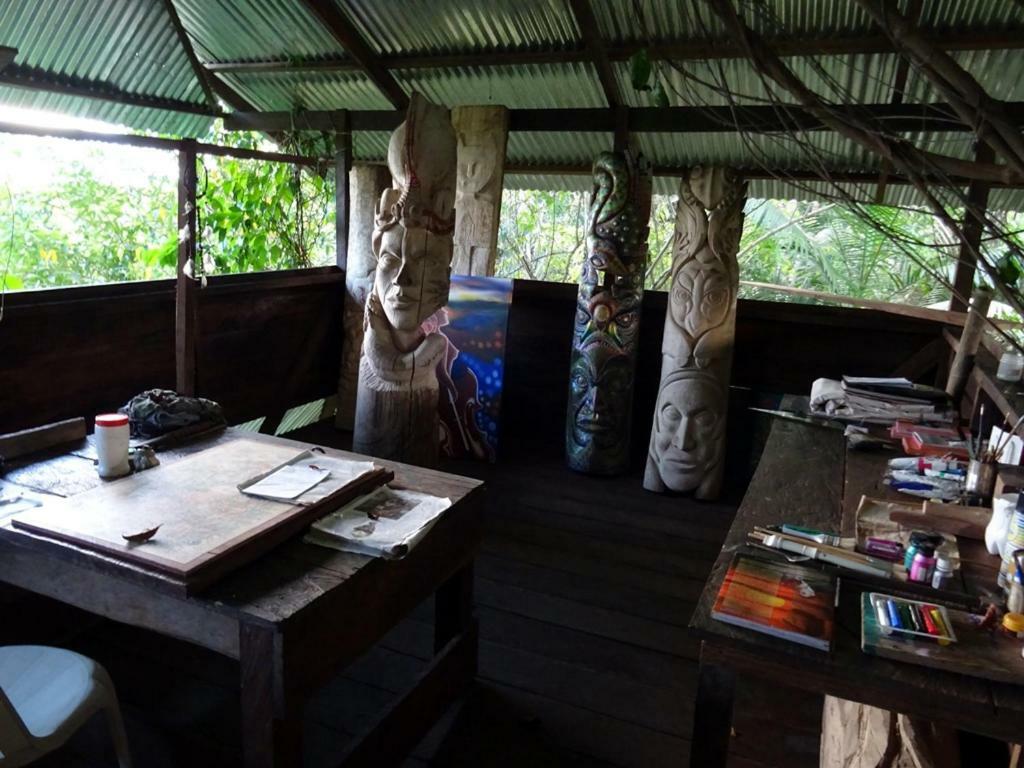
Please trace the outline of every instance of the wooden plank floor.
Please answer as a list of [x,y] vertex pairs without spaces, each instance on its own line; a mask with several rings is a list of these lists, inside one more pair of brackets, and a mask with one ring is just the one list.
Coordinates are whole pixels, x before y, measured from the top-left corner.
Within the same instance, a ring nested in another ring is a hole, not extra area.
[[[619,479],[583,478],[564,469],[559,456],[533,455],[493,465],[453,463],[444,468],[488,482],[485,540],[476,570],[476,600],[481,636],[479,683],[475,692],[438,725],[408,761],[408,766],[620,766],[624,768],[678,767],[688,764],[698,645],[685,626],[743,492],[740,483],[731,484],[725,503],[705,504],[643,492],[639,472]],[[130,740],[140,766],[232,766],[239,760],[237,666],[227,659],[152,634],[70,613],[77,633],[69,644],[102,661],[112,673],[126,711]],[[431,606],[423,605],[365,657],[321,692],[307,710],[307,765],[333,765],[333,756],[421,669],[432,645]],[[737,767],[817,765],[821,699],[815,696],[761,688],[741,680],[730,762]],[[99,723],[92,724],[43,766],[99,766],[108,742]],[[300,439],[344,446],[345,436],[313,426]]]

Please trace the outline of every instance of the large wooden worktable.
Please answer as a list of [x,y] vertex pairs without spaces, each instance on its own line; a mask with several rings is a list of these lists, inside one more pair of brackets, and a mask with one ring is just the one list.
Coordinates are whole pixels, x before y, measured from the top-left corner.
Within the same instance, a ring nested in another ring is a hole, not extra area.
[[726,765],[736,675],[754,676],[779,684],[830,695],[925,718],[1013,743],[1024,739],[1024,687],[906,664],[864,654],[860,648],[860,589],[855,578],[843,576],[833,650],[825,653],[714,620],[710,611],[734,553],[745,541],[752,528],[789,522],[824,530],[852,531],[852,516],[862,492],[882,497],[881,480],[885,456],[848,453],[842,431],[776,420],[760,462],[689,624],[702,643],[690,765],[702,767]]
[[[340,759],[347,765],[384,765],[396,763],[422,736],[448,704],[474,679],[476,666],[476,628],[472,613],[472,563],[481,537],[482,485],[477,480],[375,459],[395,472],[394,485],[450,498],[452,505],[411,553],[399,562],[328,550],[293,539],[221,580],[199,595],[186,598],[124,564],[71,546],[7,537],[0,538],[0,581],[59,600],[100,616],[191,642],[239,661],[245,766],[298,766],[302,763],[301,721],[304,702],[312,692],[365,651],[425,599],[436,593],[435,658],[414,686]],[[65,453],[7,471],[2,483],[71,496],[99,483],[91,460]],[[229,434],[160,458],[166,462],[229,438]],[[266,437],[304,450],[307,444]],[[328,454],[353,459],[356,454],[327,450]]]

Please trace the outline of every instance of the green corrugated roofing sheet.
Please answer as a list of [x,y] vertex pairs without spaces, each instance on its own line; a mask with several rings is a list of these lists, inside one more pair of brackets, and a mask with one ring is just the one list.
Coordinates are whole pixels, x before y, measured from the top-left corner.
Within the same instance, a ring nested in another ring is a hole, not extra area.
[[[163,0],[0,0],[0,45],[17,46],[19,71],[37,71],[103,83],[133,94],[177,100],[203,107],[203,94],[171,24]],[[333,0],[378,54],[387,56],[581,49],[581,35],[567,0]],[[172,0],[201,62],[322,60],[344,58],[345,50],[300,0]],[[606,103],[595,69],[588,61],[561,63],[395,69],[392,75],[406,91],[417,90],[444,105],[501,103],[511,108],[600,107]],[[251,71],[223,73],[220,78],[260,110],[387,109],[390,103],[362,72],[307,70],[284,72]],[[741,166],[808,167],[798,143],[791,136],[706,134],[637,134],[635,140],[656,165],[718,162]],[[600,33],[609,45],[687,39],[725,35],[705,5],[699,19],[688,0],[591,0]],[[0,104],[51,109],[171,134],[197,135],[209,127],[208,117],[0,85]],[[794,37],[873,34],[876,30],[852,0],[761,0],[749,22],[763,34]],[[899,58],[892,53],[787,59],[798,75],[822,95],[834,99],[833,81],[864,103],[890,102]],[[767,95],[765,84],[746,60],[735,59],[710,62],[686,61],[687,77],[663,67],[673,103],[695,105],[727,103],[712,85],[723,80],[740,103],[757,103]],[[921,24],[932,30],[1024,30],[1024,5],[1006,0],[931,0],[923,5]],[[508,160],[514,164],[588,163],[595,153],[610,146],[609,134],[581,132],[514,134],[509,139]],[[996,97],[1024,101],[1024,51],[960,51],[953,54]],[[830,133],[806,135],[834,169],[878,171],[878,158]],[[962,157],[971,156],[969,133],[918,136],[932,148]],[[355,159],[381,160],[387,148],[386,131],[354,136]],[[625,61],[612,65],[627,104],[648,106],[649,96],[632,90]],[[927,81],[911,75],[907,101],[939,100]],[[999,191],[992,200],[1018,202],[1024,193]],[[525,174],[509,174],[511,183],[539,178]],[[757,182],[776,191],[780,182]],[[902,198],[914,193],[905,189],[891,193]],[[577,185],[580,178],[568,178],[559,183]]]

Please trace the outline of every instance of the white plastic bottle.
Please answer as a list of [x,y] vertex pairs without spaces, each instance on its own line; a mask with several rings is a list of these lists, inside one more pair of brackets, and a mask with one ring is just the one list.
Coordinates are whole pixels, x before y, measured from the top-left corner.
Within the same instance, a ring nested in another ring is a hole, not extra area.
[[98,470],[100,477],[109,479],[124,476],[130,473],[129,454],[129,420],[127,415],[116,413],[98,415],[95,420],[94,440],[98,458]]

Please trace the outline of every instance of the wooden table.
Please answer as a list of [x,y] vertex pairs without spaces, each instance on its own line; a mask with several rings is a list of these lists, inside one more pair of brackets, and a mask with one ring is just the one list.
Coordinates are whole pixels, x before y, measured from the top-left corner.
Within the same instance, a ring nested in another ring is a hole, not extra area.
[[1019,742],[1024,734],[1024,688],[865,655],[860,649],[860,593],[856,578],[843,576],[833,651],[828,654],[714,620],[710,611],[733,555],[754,527],[790,522],[824,530],[852,530],[852,513],[862,493],[881,495],[880,484],[884,455],[868,456],[847,451],[842,431],[776,420],[760,462],[689,624],[702,643],[691,756],[691,766],[725,766],[728,749],[736,675],[750,675],[779,684],[826,694],[916,716],[1007,741]]
[[[4,537],[0,542],[0,581],[76,606],[93,614],[194,643],[239,661],[245,766],[299,766],[302,761],[301,724],[303,705],[309,695],[363,653],[430,595],[435,594],[435,656],[418,680],[341,758],[347,766],[396,764],[420,739],[449,704],[473,681],[476,669],[477,639],[472,609],[472,564],[480,540],[483,486],[479,481],[411,466],[375,460],[395,472],[394,485],[450,498],[453,504],[406,559],[389,561],[331,550],[291,540],[221,580],[200,595],[186,598],[123,563],[70,546]],[[100,483],[90,460],[66,453],[8,470],[3,483],[68,496]],[[230,434],[160,456],[164,463],[230,438]],[[261,436],[303,450],[307,444]],[[327,454],[359,459],[355,454],[328,450]]]

